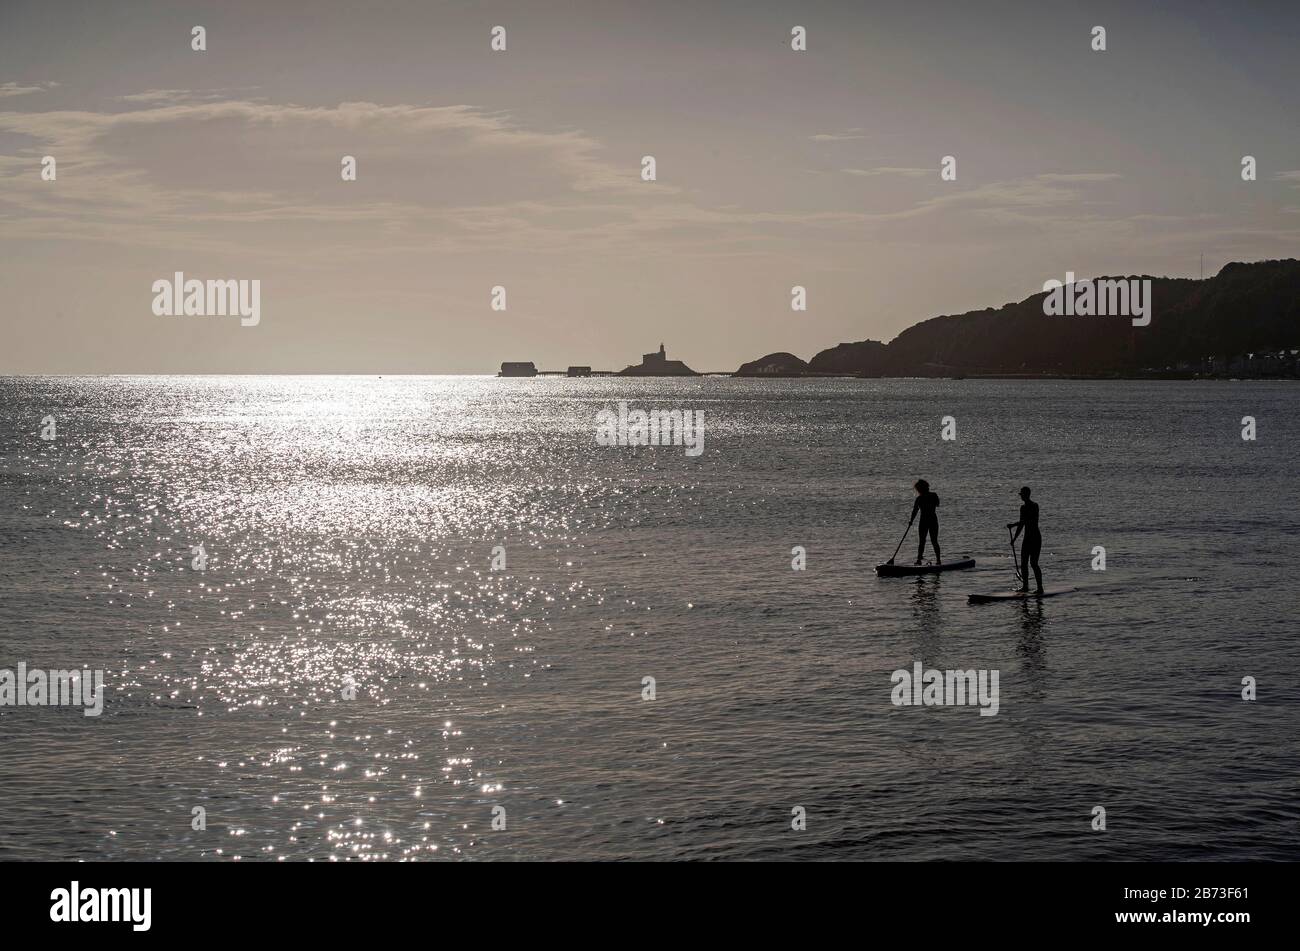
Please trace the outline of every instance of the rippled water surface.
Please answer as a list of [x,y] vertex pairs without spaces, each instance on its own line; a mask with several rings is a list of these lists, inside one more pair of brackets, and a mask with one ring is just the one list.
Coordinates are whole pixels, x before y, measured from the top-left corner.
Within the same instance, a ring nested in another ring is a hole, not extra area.
[[[1300,825],[1300,654],[1296,616],[1300,388],[1284,383],[672,380],[310,377],[0,379],[0,668],[105,668],[109,687],[101,717],[66,708],[0,707],[0,859],[382,860],[387,859],[1296,859]],[[1026,481],[1041,504],[1047,582],[1085,585],[1078,593],[1033,604],[967,605],[965,595],[1012,582],[1006,530]],[[944,552],[978,559],[976,570],[917,580],[874,577],[903,532],[919,475],[939,491]],[[706,449],[596,447],[594,414],[619,398],[641,407],[703,410]],[[891,705],[891,672],[919,660],[931,667],[999,669],[1000,711]],[[1240,699],[1245,676],[1258,679],[1258,701]],[[1095,545],[1106,547],[1107,571],[1090,571]],[[1240,438],[1245,415],[1257,418],[1258,440]],[[956,417],[957,440],[938,438],[946,415]],[[793,547],[807,548],[807,570],[791,570]],[[55,417],[57,439],[39,439],[44,417]],[[1106,832],[1090,828],[1097,805],[1106,808]],[[491,570],[494,547],[504,546],[506,569]],[[801,805],[807,830],[789,827]]]

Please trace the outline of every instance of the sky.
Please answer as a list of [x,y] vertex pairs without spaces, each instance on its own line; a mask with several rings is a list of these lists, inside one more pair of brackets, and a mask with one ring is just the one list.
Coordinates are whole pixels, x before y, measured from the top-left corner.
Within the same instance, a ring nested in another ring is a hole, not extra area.
[[[805,358],[845,340],[888,339],[919,320],[1022,300],[1054,277],[1136,274],[1194,277],[1233,262],[1300,255],[1300,3],[713,2],[429,2],[83,2],[0,0],[0,373],[484,373],[511,359],[618,370],[660,345],[698,370],[727,370],[775,350]],[[153,284],[180,271],[189,279],[260,280],[260,321],[155,314]],[[807,288],[807,311],[791,310],[792,286]],[[1256,157],[1257,180],[1241,180],[1244,155]],[[356,157],[356,181],[341,178],[342,156]],[[793,27],[806,28],[807,50],[791,50]],[[492,27],[505,27],[506,50],[491,50]],[[942,157],[955,158],[956,180],[941,180]],[[645,155],[655,156],[656,181],[641,180]],[[193,26],[206,30],[206,51],[191,49]],[[1106,27],[1106,51],[1091,49],[1096,25]],[[505,311],[491,308],[493,287],[505,287]],[[42,179],[43,157],[55,158],[55,180]]]

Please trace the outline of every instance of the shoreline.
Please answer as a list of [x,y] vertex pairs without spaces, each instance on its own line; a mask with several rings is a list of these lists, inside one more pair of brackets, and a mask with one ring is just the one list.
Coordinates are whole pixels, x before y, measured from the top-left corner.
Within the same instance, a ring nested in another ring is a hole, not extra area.
[[533,377],[514,377],[488,371],[466,372],[385,372],[340,370],[309,373],[248,371],[162,372],[122,372],[0,373],[0,380],[99,378],[108,379],[179,377],[350,377],[457,377],[507,379],[535,379],[543,377],[567,379],[697,379],[708,377],[752,380],[777,379],[918,380],[950,380],[954,381],[1005,380],[1033,381],[1040,380],[1145,381],[1264,382],[1297,382],[1300,376],[1238,376],[1199,374],[1159,373],[1135,375],[1087,374],[1046,374],[983,373],[870,376],[842,373],[766,374],[743,374],[721,371],[685,375],[601,373],[586,377],[569,377],[563,373],[540,373]]

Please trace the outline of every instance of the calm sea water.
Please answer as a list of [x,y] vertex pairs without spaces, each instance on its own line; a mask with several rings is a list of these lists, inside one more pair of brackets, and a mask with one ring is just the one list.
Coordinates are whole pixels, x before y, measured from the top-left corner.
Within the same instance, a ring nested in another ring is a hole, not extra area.
[[[1300,550],[1300,388],[1286,383],[641,380],[183,377],[0,379],[0,667],[104,667],[110,684],[102,717],[64,708],[0,707],[0,859],[389,860],[412,859],[1296,859],[1300,820],[1300,647],[1294,605]],[[967,605],[965,594],[1013,582],[1005,524],[1016,517],[1019,485],[1031,483],[1042,509],[1045,580],[1087,587],[1037,604]],[[919,476],[939,491],[944,554],[975,556],[976,570],[916,580],[874,577],[903,532]],[[641,407],[704,410],[706,449],[596,447],[594,414],[619,398]],[[920,660],[927,666],[1000,670],[1000,709],[892,706],[890,673]],[[941,417],[956,417],[957,440],[940,440]],[[1258,679],[1258,701],[1240,699],[1244,676]],[[792,547],[807,548],[807,570],[791,570]],[[1106,547],[1107,571],[1090,570],[1095,545]],[[1240,438],[1245,415],[1257,418],[1258,440]],[[57,439],[39,439],[43,417],[55,416]],[[1106,832],[1091,829],[1094,806],[1106,808]],[[806,809],[807,830],[791,830],[793,808]],[[192,568],[192,546],[203,543],[207,568]],[[496,545],[506,549],[506,570],[490,570]]]

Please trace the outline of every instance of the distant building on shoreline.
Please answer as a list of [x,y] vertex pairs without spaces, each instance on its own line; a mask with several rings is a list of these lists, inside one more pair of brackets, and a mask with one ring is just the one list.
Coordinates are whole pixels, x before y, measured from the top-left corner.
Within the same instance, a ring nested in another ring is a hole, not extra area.
[[617,374],[623,376],[693,376],[700,375],[681,361],[667,359],[664,345],[661,343],[658,352],[644,354],[641,364],[627,367]]
[[544,375],[576,378],[598,376],[701,376],[681,361],[667,359],[665,348],[662,342],[658,351],[642,355],[642,362],[614,373],[610,371],[594,371],[590,365],[570,365],[566,371],[539,371],[533,361],[502,362],[498,377],[535,377]]

